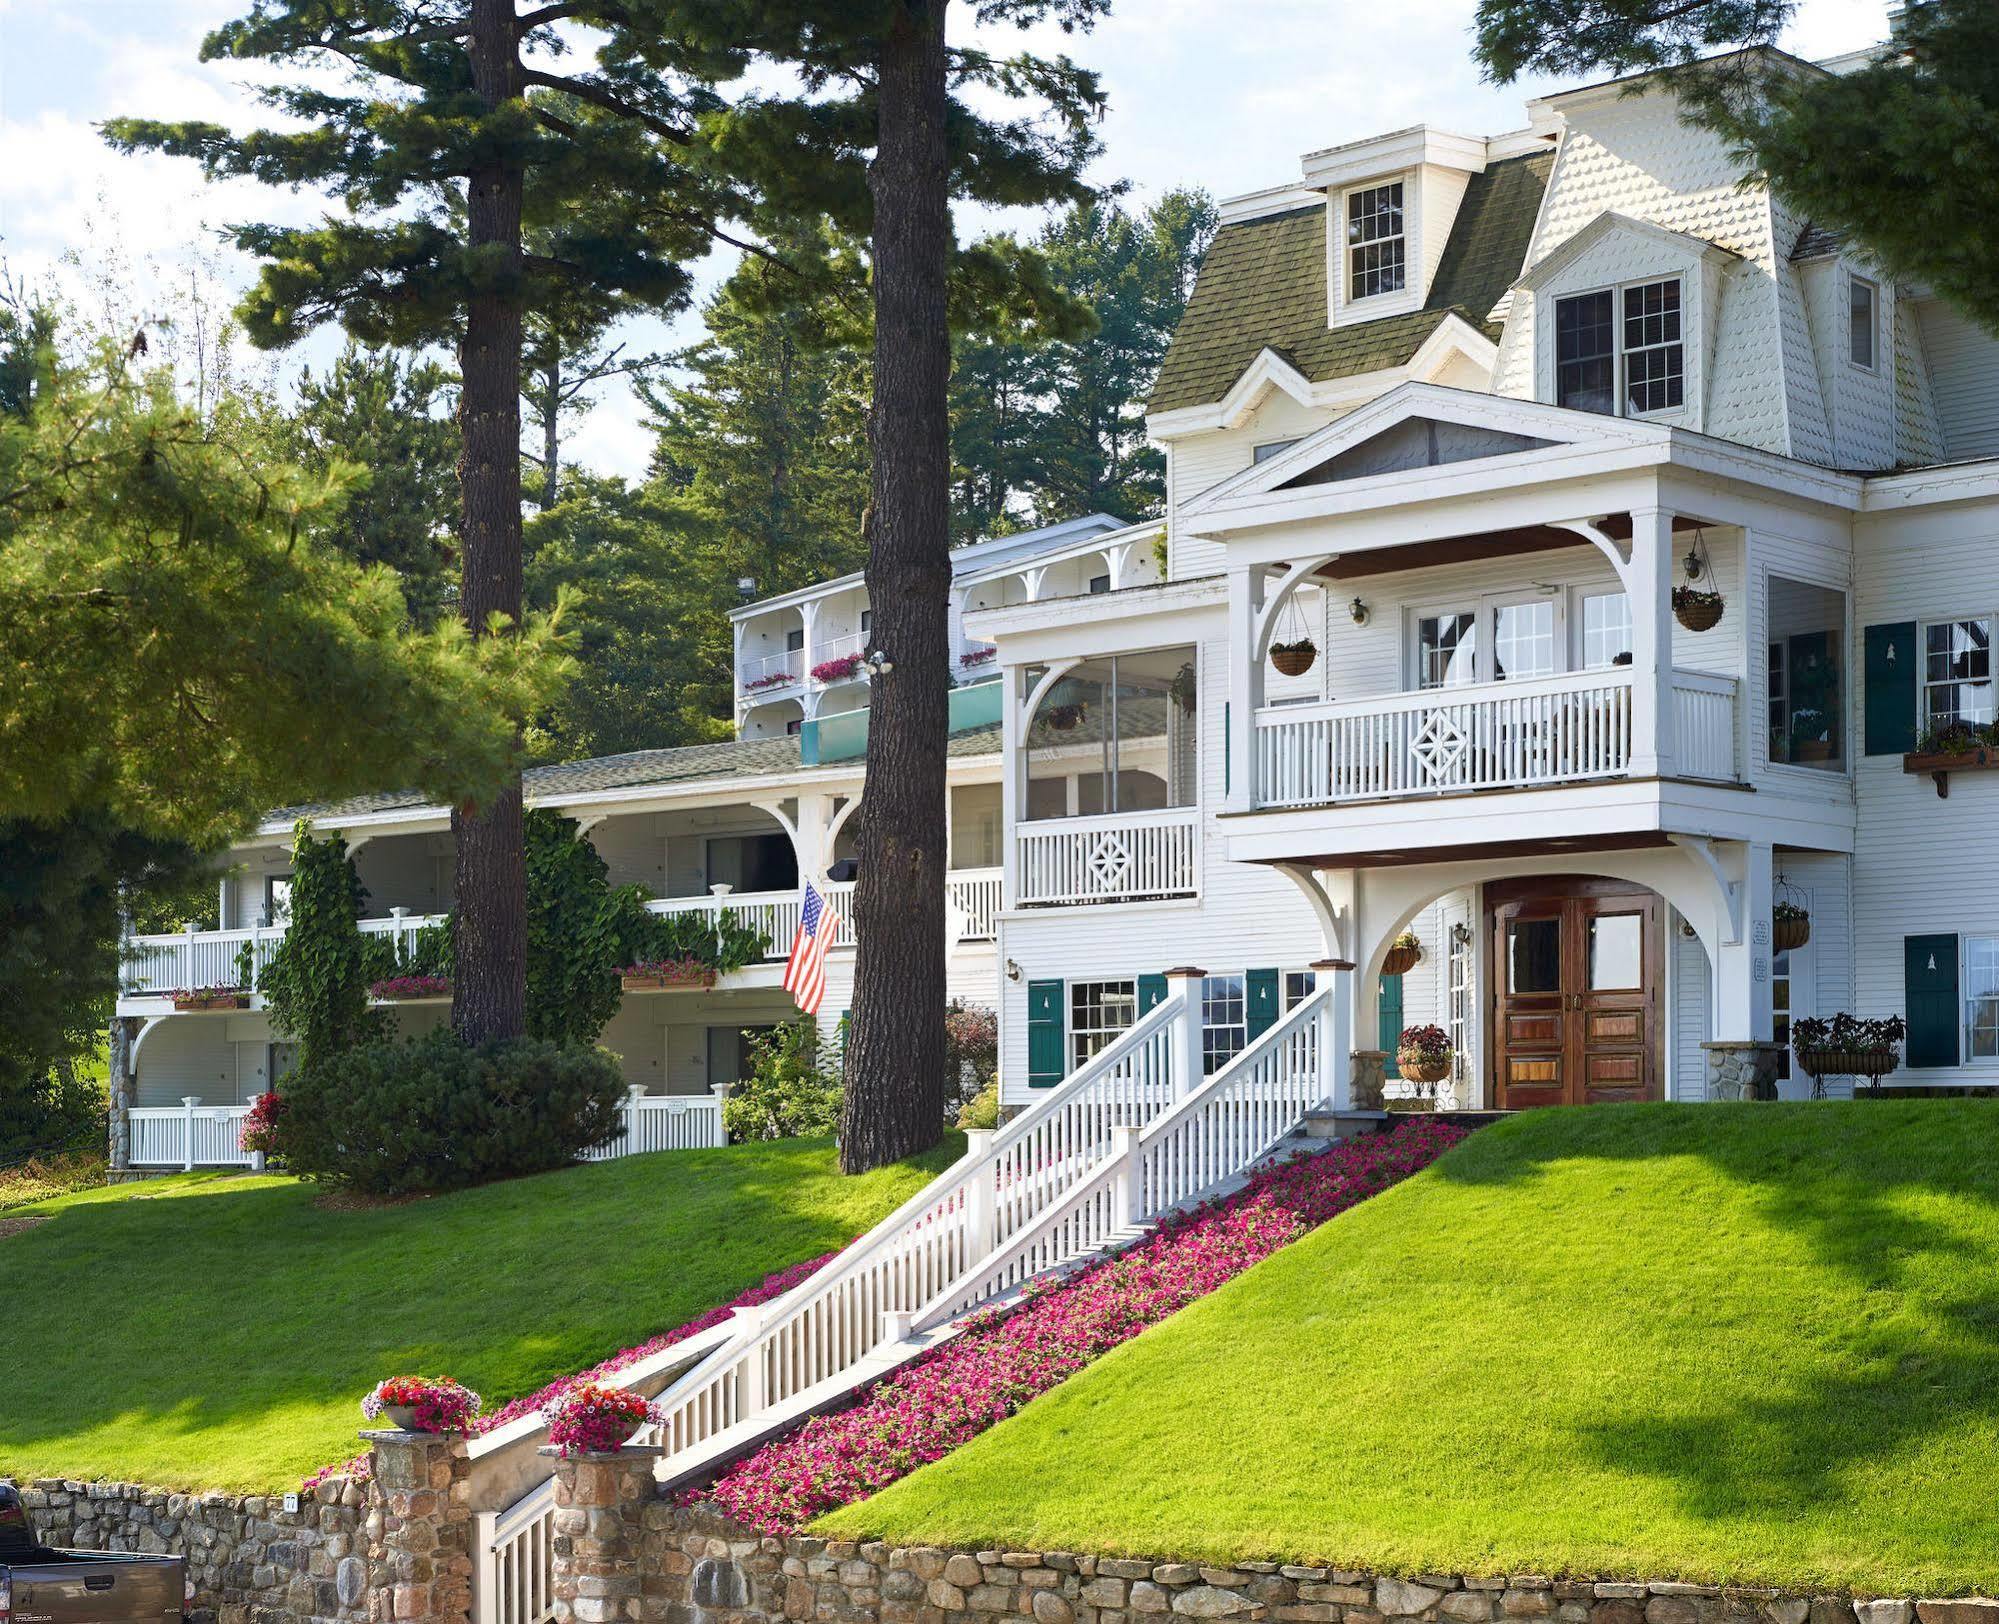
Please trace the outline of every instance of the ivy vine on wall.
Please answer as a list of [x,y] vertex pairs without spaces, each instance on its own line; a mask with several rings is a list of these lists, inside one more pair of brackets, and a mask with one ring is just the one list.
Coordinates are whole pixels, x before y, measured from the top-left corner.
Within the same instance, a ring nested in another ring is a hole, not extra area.
[[370,1008],[367,990],[377,956],[357,928],[366,895],[341,834],[314,840],[308,821],[295,825],[289,925],[258,982],[276,1032],[299,1046],[301,1063],[309,1064],[383,1033],[387,1024],[381,1012]]

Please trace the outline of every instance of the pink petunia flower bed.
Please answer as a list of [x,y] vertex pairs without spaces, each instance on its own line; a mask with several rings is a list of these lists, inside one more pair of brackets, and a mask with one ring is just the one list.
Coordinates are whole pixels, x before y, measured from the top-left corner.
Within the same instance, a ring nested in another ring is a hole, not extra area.
[[1467,1130],[1433,1119],[1419,1119],[1263,1170],[1240,1192],[1169,1222],[1131,1251],[1029,1292],[1015,1306],[978,1317],[957,1336],[880,1383],[849,1409],[814,1419],[730,1468],[709,1487],[688,1492],[685,1499],[710,1499],[725,1513],[772,1536],[793,1533],[817,1516],[860,1500],[965,1443],[1113,1348],[1212,1291],[1321,1223],[1428,1165],[1467,1135]]
[[[727,1319],[734,1309],[768,1302],[802,1282],[840,1254],[838,1249],[777,1271],[727,1303],[708,1310],[681,1325],[613,1355],[587,1370],[560,1377],[533,1394],[515,1399],[488,1414],[475,1417],[466,1429],[469,1436],[482,1436],[525,1415],[541,1412],[557,1399],[579,1387],[595,1383]],[[370,1456],[365,1453],[348,1460],[322,1467],[303,1480],[302,1491],[310,1493],[321,1481],[336,1477],[365,1481],[370,1474]]]

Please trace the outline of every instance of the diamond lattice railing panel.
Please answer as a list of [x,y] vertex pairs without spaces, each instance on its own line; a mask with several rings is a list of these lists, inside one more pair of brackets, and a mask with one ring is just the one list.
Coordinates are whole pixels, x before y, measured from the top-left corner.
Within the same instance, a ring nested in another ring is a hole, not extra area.
[[1126,887],[1134,866],[1134,856],[1129,838],[1123,831],[1101,833],[1090,849],[1086,864],[1094,890],[1104,894],[1116,894]]
[[1432,713],[1411,740],[1410,754],[1428,783],[1445,783],[1453,779],[1471,744],[1470,735],[1450,710],[1439,710]]

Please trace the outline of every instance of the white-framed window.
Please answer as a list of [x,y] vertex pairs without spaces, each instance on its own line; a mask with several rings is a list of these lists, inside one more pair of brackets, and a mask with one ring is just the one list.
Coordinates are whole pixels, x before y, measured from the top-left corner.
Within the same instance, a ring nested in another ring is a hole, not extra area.
[[1203,1061],[1204,1074],[1211,1075],[1241,1051],[1247,1040],[1245,977],[1241,973],[1205,976],[1202,983]]
[[1347,265],[1347,302],[1402,290],[1406,283],[1406,241],[1404,233],[1404,184],[1398,181],[1348,192],[1345,202]]
[[1297,439],[1294,437],[1256,444],[1252,449],[1253,465],[1258,465],[1281,453],[1297,443]]
[[1470,684],[1477,681],[1477,615],[1472,610],[1443,610],[1433,613],[1419,613],[1415,620],[1415,688],[1426,689]]
[[1683,288],[1680,277],[1672,277],[1556,298],[1554,306],[1554,380],[1556,405],[1611,415],[1642,415],[1679,408],[1684,402]]
[[1282,978],[1282,1011],[1287,1014],[1316,992],[1316,972],[1310,969],[1284,971]]
[[1999,937],[1965,937],[1964,941],[1963,964],[1965,1021],[1965,1059],[1970,1060],[1999,1058]]
[[1560,668],[1561,658],[1557,637],[1557,603],[1552,597],[1539,596],[1492,603],[1489,616],[1492,628],[1492,681],[1517,680],[1554,675]]
[[1930,724],[1958,721],[1984,723],[1996,719],[1993,673],[1993,618],[1981,616],[1927,623],[1922,626],[1923,668],[1922,672],[1923,718]]
[[1855,274],[1848,277],[1848,338],[1849,360],[1855,366],[1870,371],[1875,370],[1877,362],[1878,290],[1874,282]]
[[1623,591],[1601,592],[1586,591],[1581,594],[1578,617],[1580,632],[1579,663],[1583,670],[1600,670],[1628,662],[1632,649],[1632,625],[1628,597]]
[[1088,592],[1092,595],[1098,595],[1107,594],[1111,589],[1109,573],[1091,576],[1088,583]]
[[1552,675],[1563,669],[1567,619],[1564,593],[1489,594],[1470,604],[1417,608],[1408,619],[1410,682],[1413,691]]
[[1069,1035],[1071,1071],[1080,1067],[1132,1025],[1137,1017],[1137,983],[1130,979],[1070,983],[1069,992]]
[[872,619],[872,608],[863,608],[860,614],[859,632],[864,639],[871,633]]
[[1446,934],[1447,1029],[1454,1050],[1454,1079],[1461,1080],[1469,1075],[1473,1009],[1475,996],[1472,934],[1469,927],[1454,923]]
[[1793,967],[1791,951],[1779,949],[1773,952],[1771,960],[1771,988],[1773,1019],[1773,1040],[1781,1048],[1777,1059],[1775,1077],[1778,1082],[1790,1081],[1793,1073],[1793,1060],[1791,1048],[1791,1026],[1793,1015]]
[[787,653],[801,651],[804,646],[804,632],[802,628],[794,628],[787,631],[785,635],[786,639],[785,645]]

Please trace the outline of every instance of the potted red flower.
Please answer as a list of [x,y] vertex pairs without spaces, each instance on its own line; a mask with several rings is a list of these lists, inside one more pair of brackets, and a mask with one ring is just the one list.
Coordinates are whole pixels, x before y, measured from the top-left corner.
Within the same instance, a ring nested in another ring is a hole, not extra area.
[[466,1431],[483,1404],[479,1395],[449,1377],[426,1377],[406,1375],[384,1379],[360,1404],[364,1415],[369,1420],[383,1419],[404,1431],[443,1433]]
[[615,1451],[628,1443],[638,1428],[664,1419],[661,1407],[635,1391],[587,1381],[567,1389],[541,1411],[548,1424],[548,1443],[566,1455]]
[[638,961],[619,970],[622,989],[626,991],[665,990],[683,988],[711,988],[717,979],[714,968],[691,956],[678,959]]
[[1455,1051],[1449,1035],[1440,1027],[1429,1024],[1405,1028],[1398,1038],[1397,1059],[1398,1070],[1404,1078],[1425,1083],[1440,1082],[1451,1075]]

